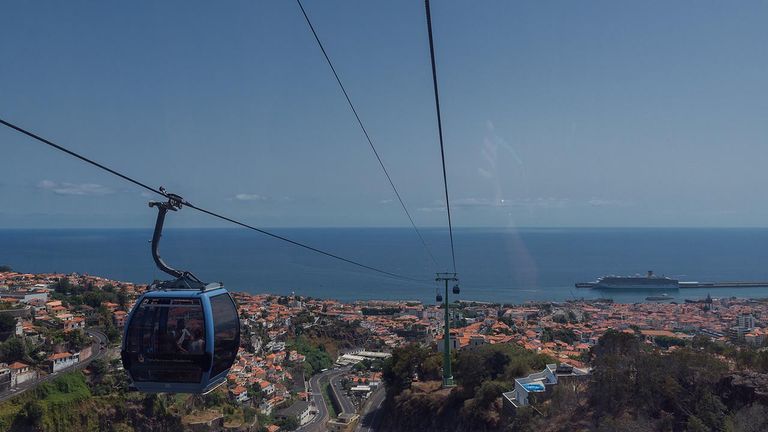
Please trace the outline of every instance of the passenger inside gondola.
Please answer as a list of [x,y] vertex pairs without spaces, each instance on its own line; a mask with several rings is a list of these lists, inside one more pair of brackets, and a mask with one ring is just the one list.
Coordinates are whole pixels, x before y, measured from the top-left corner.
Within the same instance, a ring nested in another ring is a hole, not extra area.
[[204,367],[204,322],[202,306],[198,299],[145,299],[136,311],[136,325],[129,328],[128,341],[128,352],[136,356],[135,381],[143,381],[196,382],[200,380]]
[[176,328],[173,332],[174,341],[178,351],[183,352],[187,352],[187,347],[192,336],[190,331],[186,327],[185,319],[182,318],[177,320],[176,324]]
[[190,342],[189,347],[189,352],[193,354],[200,354],[204,352],[205,342],[202,331],[199,327],[194,330],[194,339]]

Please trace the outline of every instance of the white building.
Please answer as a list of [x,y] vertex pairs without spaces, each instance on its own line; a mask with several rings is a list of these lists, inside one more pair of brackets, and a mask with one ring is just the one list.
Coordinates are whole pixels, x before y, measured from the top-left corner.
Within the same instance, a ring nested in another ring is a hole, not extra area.
[[51,368],[51,372],[54,373],[58,372],[68,367],[73,366],[80,362],[80,353],[75,353],[63,352],[61,353],[55,353],[48,357],[47,360]]
[[38,300],[44,303],[48,301],[48,292],[43,290],[30,290],[26,291],[20,291],[2,294],[0,297],[5,298],[17,299],[20,303],[27,303],[33,300]]
[[357,394],[362,396],[363,399],[367,399],[371,394],[372,390],[371,386],[365,385],[359,385],[351,388],[350,390],[353,394]]
[[15,362],[8,366],[11,371],[11,387],[15,387],[25,382],[36,379],[38,375],[36,371],[32,369],[29,365],[21,362]]
[[557,385],[560,380],[565,378],[580,377],[585,377],[590,373],[589,370],[581,369],[565,364],[548,364],[543,371],[531,374],[527,377],[515,379],[515,389],[509,392],[503,393],[504,400],[504,404],[517,408],[530,405],[531,401],[529,398],[531,395],[540,394],[542,398],[545,398],[552,386]]
[[242,386],[238,386],[231,390],[230,390],[235,401],[239,403],[243,403],[248,400],[248,393],[246,388]]
[[368,351],[361,350],[348,353],[342,355],[337,359],[336,364],[343,366],[348,365],[353,365],[361,362],[366,359],[371,360],[383,360],[391,357],[391,353]]
[[481,347],[486,344],[486,342],[485,338],[481,335],[472,335],[470,338],[469,345],[466,347],[471,350],[480,348]]
[[740,314],[738,317],[738,327],[746,328],[747,329],[751,329],[755,327],[755,320],[753,315],[751,314]]
[[300,426],[302,426],[309,422],[312,418],[312,415],[309,402],[304,401],[297,401],[289,407],[280,410],[276,413],[275,418],[282,418],[293,417],[296,419]]
[[[450,334],[449,336],[449,340],[450,350],[453,351],[459,350],[460,346],[459,345],[459,341],[455,334]],[[438,340],[437,341],[436,339],[438,352],[442,353],[444,350],[444,339],[442,338]]]
[[749,345],[756,347],[760,347],[764,344],[766,336],[765,332],[759,328],[755,328],[750,331],[744,335],[745,342]]

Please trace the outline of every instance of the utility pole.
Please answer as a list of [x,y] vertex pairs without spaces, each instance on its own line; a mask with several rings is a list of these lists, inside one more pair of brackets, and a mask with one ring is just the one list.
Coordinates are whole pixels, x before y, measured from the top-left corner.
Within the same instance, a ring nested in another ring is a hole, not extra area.
[[450,347],[450,324],[448,286],[450,282],[456,282],[453,288],[453,293],[458,295],[460,291],[457,281],[458,283],[457,273],[453,273],[436,273],[436,281],[438,282],[445,281],[445,287],[444,306],[445,312],[444,335],[443,370],[443,387],[454,387],[455,385],[452,374]]

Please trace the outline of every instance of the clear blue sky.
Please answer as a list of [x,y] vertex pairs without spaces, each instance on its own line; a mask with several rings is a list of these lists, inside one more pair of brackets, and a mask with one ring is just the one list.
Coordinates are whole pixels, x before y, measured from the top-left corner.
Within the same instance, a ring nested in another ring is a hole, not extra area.
[[[458,226],[768,226],[768,2],[679,1],[614,2],[434,0],[433,12],[444,119],[449,184]],[[157,186],[162,185],[196,203],[262,226],[408,226],[406,221],[293,0],[225,2],[9,2],[0,15],[0,116]],[[306,8],[419,226],[444,226],[441,175],[422,1],[305,1]],[[3,174],[0,178],[0,227],[117,227],[150,226],[153,218],[141,190],[4,128],[0,133]],[[174,219],[174,226],[219,226],[216,222],[190,211]]]

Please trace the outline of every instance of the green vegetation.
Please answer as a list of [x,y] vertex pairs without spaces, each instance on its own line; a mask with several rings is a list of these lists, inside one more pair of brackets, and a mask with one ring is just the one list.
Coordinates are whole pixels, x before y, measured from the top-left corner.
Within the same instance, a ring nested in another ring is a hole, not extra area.
[[291,318],[291,324],[295,327],[299,327],[296,329],[297,333],[302,325],[312,323],[314,319],[313,315],[308,311],[304,310],[299,313]]
[[[72,411],[78,411],[77,406],[92,396],[82,373],[76,372],[63,375],[53,381],[41,384],[34,390],[3,404],[3,408],[0,412],[0,430],[27,430],[31,428],[49,431],[59,431],[72,430],[82,425],[81,418],[72,415]],[[92,418],[86,421],[98,421]]]
[[748,372],[731,371],[726,362],[714,355],[714,351],[726,353],[752,352],[757,359],[760,352],[728,349],[723,345],[698,338],[693,341],[693,347],[679,345],[678,340],[664,341],[657,345],[673,343],[679,348],[671,352],[648,347],[638,335],[609,330],[591,351],[593,370],[592,379],[581,388],[568,386],[557,386],[550,399],[534,404],[535,409],[520,411],[511,430],[534,431],[635,431],[639,432],[664,431],[717,431],[732,432],[768,430],[768,406],[762,404],[758,392],[767,377]]
[[544,329],[541,338],[542,342],[549,342],[557,340],[570,344],[579,340],[579,338],[572,330],[568,329],[553,329],[548,327]]
[[308,339],[300,335],[295,341],[292,348],[306,357],[304,364],[304,369],[306,376],[310,376],[321,371],[323,369],[330,368],[333,364],[333,360],[326,350],[324,345],[315,345],[310,343]]
[[[474,351],[462,351],[454,355],[454,377],[459,385],[453,390],[440,388],[440,355],[423,347],[409,346],[396,349],[384,367],[384,380],[387,386],[385,430],[503,431],[550,432],[583,431],[597,432],[630,431],[636,432],[689,431],[755,432],[768,430],[768,399],[764,396],[768,378],[768,350],[738,348],[699,337],[686,345],[676,338],[663,339],[654,346],[645,345],[643,338],[631,333],[608,331],[589,354],[594,373],[588,379],[555,386],[543,397],[531,398],[532,407],[517,410],[516,415],[504,414],[501,408],[501,393],[513,389],[513,379],[541,369],[551,360],[515,346],[493,344]],[[659,346],[677,346],[675,350],[658,349]]]
[[8,314],[4,313],[0,315],[0,333],[10,332],[15,330],[16,326],[16,318]]
[[385,421],[389,430],[493,430],[501,426],[499,398],[502,392],[511,389],[515,378],[543,368],[551,359],[514,345],[488,345],[473,351],[462,351],[454,355],[454,377],[458,385],[454,391],[440,390],[442,355],[432,350],[414,345],[410,345],[393,350],[393,356],[384,363],[383,377],[387,390]]
[[79,329],[64,334],[64,339],[67,344],[69,349],[75,351],[79,351],[87,346],[91,345],[92,341],[89,339],[84,330]]
[[669,348],[673,346],[686,346],[686,342],[682,339],[674,337],[669,336],[660,336],[654,337],[654,341],[656,345],[662,348]]
[[366,316],[383,315],[392,315],[401,311],[400,307],[389,307],[373,308],[363,307],[362,310],[362,314]]
[[283,418],[276,420],[275,424],[281,428],[281,430],[292,431],[299,427],[299,421],[295,417],[291,416],[289,417]]
[[[413,344],[393,350],[393,356],[384,362],[383,379],[387,387],[389,396],[390,394],[396,396],[410,388],[415,375],[422,380],[435,380],[440,379],[440,374],[441,356],[434,354],[432,350]],[[438,360],[430,361],[433,356]]]
[[8,265],[0,265],[0,272],[11,272],[14,270]]
[[333,358],[337,357],[341,349],[363,348],[371,350],[377,350],[381,348],[381,343],[377,338],[372,338],[369,330],[360,326],[360,321],[356,321],[351,322],[341,321],[334,321],[325,325],[316,326],[312,326],[304,330],[302,334],[313,345],[323,346],[326,352]]
[[330,383],[329,383],[322,387],[322,392],[323,398],[328,409],[329,414],[330,418],[334,418],[338,416],[338,412],[335,404],[330,396]]
[[383,368],[384,361],[380,359],[375,359],[373,360],[369,359],[365,359],[360,362],[355,364],[352,368],[356,371],[381,371]]
[[98,288],[89,282],[84,285],[74,285],[66,278],[62,278],[53,285],[52,298],[60,301],[78,311],[88,310],[92,312],[95,308],[96,313],[88,316],[87,325],[102,327],[109,340],[114,344],[120,337],[120,331],[115,327],[110,310],[103,306],[104,302],[116,303],[120,309],[125,310],[129,309],[127,290],[122,286],[118,291],[111,283]]
[[4,362],[9,363],[17,361],[22,361],[27,359],[27,347],[24,339],[15,336],[8,339],[4,342],[0,344],[0,359]]
[[676,425],[686,424],[688,430],[723,430],[726,422],[726,407],[719,395],[718,384],[728,369],[723,362],[704,352],[685,349],[679,349],[667,355],[645,349],[636,336],[617,332],[610,332],[602,337],[593,351],[595,369],[589,395],[590,404],[595,412],[594,416],[598,423],[609,421],[615,422],[626,416],[646,421],[662,429],[672,428]]
[[54,290],[52,294],[52,298],[73,306],[81,306],[85,305],[94,308],[100,308],[103,302],[117,303],[120,308],[124,309],[128,309],[128,297],[127,292],[123,286],[118,291],[112,284],[107,284],[98,289],[90,282],[83,285],[77,285],[71,284],[67,278],[62,278],[52,286]]
[[255,408],[241,407],[229,400],[226,389],[222,388],[203,396],[182,394],[147,394],[128,392],[124,373],[115,370],[115,363],[97,359],[89,367],[91,372],[87,377],[81,372],[68,373],[0,404],[0,430],[12,432],[32,431],[47,432],[70,432],[155,430],[166,432],[181,432],[186,430],[183,419],[193,420],[210,415],[224,415],[227,424],[250,424],[256,416]]

